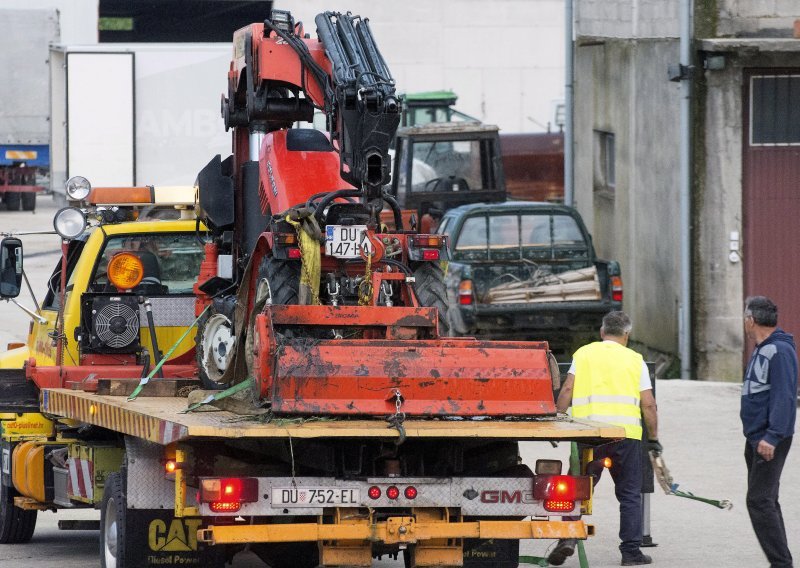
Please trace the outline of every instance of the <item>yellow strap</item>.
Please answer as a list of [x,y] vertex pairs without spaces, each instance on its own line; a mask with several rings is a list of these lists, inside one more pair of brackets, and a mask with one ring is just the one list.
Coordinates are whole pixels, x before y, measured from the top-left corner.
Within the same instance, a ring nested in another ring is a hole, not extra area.
[[291,220],[291,215],[287,213],[285,220],[295,228],[298,238],[301,255],[301,269],[300,288],[298,296],[300,304],[320,305],[319,292],[321,273],[321,254],[319,242],[310,233],[311,228],[307,226],[306,217],[298,221]]

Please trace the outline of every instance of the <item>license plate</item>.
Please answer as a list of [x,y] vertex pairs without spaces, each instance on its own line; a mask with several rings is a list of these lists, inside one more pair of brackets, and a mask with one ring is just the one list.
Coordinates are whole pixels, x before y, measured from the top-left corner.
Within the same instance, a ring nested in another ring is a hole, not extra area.
[[359,258],[362,249],[366,250],[368,254],[372,254],[372,245],[369,240],[367,234],[367,227],[364,225],[328,225],[326,228],[326,238],[325,249],[326,255],[341,258]]
[[272,502],[274,506],[293,507],[320,507],[336,505],[356,505],[360,503],[360,489],[332,487],[286,487],[286,488],[272,488]]

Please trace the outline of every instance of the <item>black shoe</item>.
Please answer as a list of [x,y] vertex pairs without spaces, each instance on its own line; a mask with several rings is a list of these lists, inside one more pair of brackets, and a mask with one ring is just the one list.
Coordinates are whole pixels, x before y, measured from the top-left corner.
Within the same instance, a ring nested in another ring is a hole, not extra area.
[[649,556],[644,554],[640,551],[636,551],[635,553],[623,553],[621,565],[624,566],[629,566],[648,565],[652,563],[652,558]]
[[577,541],[576,539],[560,539],[552,552],[548,555],[547,560],[551,565],[558,566],[562,565],[565,562],[566,558],[573,555]]

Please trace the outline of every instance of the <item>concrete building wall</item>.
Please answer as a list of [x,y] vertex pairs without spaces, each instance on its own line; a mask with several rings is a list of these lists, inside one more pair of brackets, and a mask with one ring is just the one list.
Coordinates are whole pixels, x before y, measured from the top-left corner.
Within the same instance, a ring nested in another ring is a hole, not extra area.
[[[529,132],[544,131],[553,119],[554,102],[564,100],[564,0],[501,0],[488,3],[481,0],[407,0],[398,11],[397,5],[366,0],[351,0],[345,8],[351,12],[367,16],[382,52],[401,91],[410,92],[451,89],[459,96],[457,109],[510,132]],[[302,19],[311,34],[316,30],[312,19],[318,13],[332,8],[328,0],[285,0],[280,7],[291,10],[296,19]]]
[[576,4],[576,33],[581,36],[627,38],[631,39],[677,37],[679,28],[679,0],[579,0]]
[[[678,199],[678,85],[667,81],[665,69],[668,62],[677,58],[677,43],[669,40],[609,41],[578,46],[576,53],[576,109],[575,124],[576,152],[576,206],[588,224],[600,256],[619,260],[622,267],[625,292],[624,303],[634,322],[633,339],[661,351],[677,352],[677,321],[679,294],[679,237],[676,210]],[[616,184],[613,191],[598,187],[598,132],[614,133],[616,153]]]
[[719,14],[718,37],[792,37],[794,21],[800,17],[800,3],[796,0],[719,0]]

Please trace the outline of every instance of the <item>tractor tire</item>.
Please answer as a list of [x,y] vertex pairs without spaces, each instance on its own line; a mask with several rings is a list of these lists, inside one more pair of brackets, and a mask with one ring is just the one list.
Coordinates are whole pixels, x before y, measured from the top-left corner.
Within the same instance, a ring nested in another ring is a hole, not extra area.
[[0,544],[18,544],[30,542],[35,529],[37,518],[37,510],[24,510],[19,508],[14,505],[13,496],[13,489],[0,483]]
[[423,263],[414,272],[415,283],[414,288],[417,298],[421,306],[438,308],[439,337],[449,337],[451,333],[449,314],[449,305],[447,299],[447,291],[444,279],[444,272],[438,263]]
[[101,564],[102,568],[125,568],[126,562],[126,500],[123,480],[120,473],[115,472],[108,475],[105,485],[101,508],[100,536],[99,543]]
[[204,388],[211,390],[219,390],[227,388],[229,385],[221,380],[226,370],[231,363],[236,350],[236,343],[232,321],[229,314],[219,312],[213,303],[211,308],[204,314],[198,323],[198,329],[196,335],[196,360],[200,378]]
[[36,202],[37,196],[35,192],[21,192],[21,203],[23,211],[34,211],[36,207]]
[[4,200],[6,207],[8,211],[18,211],[20,208],[21,200],[21,196],[20,192],[6,192],[4,195]]
[[[287,305],[297,304],[301,272],[301,263],[275,259],[268,255],[262,261],[258,269],[259,285],[264,286],[265,281],[268,285],[264,290],[269,295],[272,304]],[[256,301],[260,300],[257,293]]]

